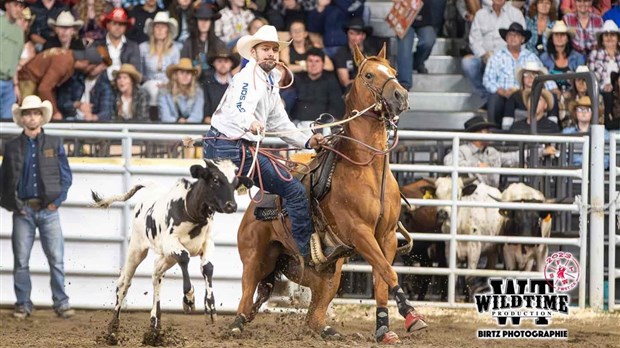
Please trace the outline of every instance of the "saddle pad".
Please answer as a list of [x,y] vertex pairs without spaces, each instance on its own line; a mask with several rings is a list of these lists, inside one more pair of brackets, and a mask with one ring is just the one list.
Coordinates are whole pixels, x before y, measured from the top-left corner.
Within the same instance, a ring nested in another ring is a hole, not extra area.
[[[278,195],[265,193],[262,202],[258,203],[255,209],[254,213],[257,220],[265,221],[269,221],[274,220],[278,217],[279,212],[277,203]],[[254,201],[260,199],[260,192],[257,192],[254,197]],[[283,208],[281,213],[285,216],[287,215],[287,211]]]

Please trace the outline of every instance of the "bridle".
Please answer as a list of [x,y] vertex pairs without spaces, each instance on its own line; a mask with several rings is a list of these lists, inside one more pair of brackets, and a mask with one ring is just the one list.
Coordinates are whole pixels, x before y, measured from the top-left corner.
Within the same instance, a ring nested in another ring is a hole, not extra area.
[[[369,90],[373,93],[376,106],[374,110],[380,112],[380,120],[386,121],[386,126],[391,123],[392,124],[398,120],[398,116],[396,116],[383,95],[384,90],[387,84],[392,81],[396,81],[397,83],[397,78],[394,76],[389,76],[383,83],[379,89],[366,81],[362,75],[363,68],[369,60],[368,58],[365,58],[359,66],[358,73],[355,79],[361,79],[362,84]],[[384,112],[381,112],[383,108],[387,113],[388,117],[386,117]]]

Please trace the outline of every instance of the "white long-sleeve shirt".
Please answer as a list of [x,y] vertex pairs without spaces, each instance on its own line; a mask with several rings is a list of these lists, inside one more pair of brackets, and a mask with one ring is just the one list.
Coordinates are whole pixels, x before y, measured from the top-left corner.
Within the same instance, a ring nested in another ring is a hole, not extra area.
[[[285,110],[279,94],[279,81],[282,74],[275,68],[268,74],[257,65],[255,60],[250,60],[244,68],[233,77],[229,86],[212,117],[212,126],[228,137],[235,138],[242,136],[242,138],[251,141],[261,140],[259,136],[246,131],[253,121],[258,121],[265,126],[266,132],[272,132],[296,130],[297,128],[291,121]],[[299,131],[282,135],[281,139],[294,146],[303,148],[311,136],[308,132]]]
[[509,1],[502,8],[499,17],[491,7],[484,7],[477,12],[474,18],[469,36],[469,44],[471,49],[476,57],[482,57],[487,51],[496,51],[506,46],[506,42],[500,37],[499,29],[503,28],[507,29],[511,23],[516,22],[520,24],[525,28],[526,26],[523,14],[513,6]]

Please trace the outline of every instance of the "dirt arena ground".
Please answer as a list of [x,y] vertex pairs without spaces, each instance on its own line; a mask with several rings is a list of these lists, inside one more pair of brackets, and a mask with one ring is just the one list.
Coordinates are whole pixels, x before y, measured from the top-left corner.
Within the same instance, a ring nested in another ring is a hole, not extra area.
[[[373,347],[378,345],[371,339],[374,328],[374,308],[359,306],[337,306],[329,323],[346,336],[341,341],[325,341],[304,327],[302,314],[263,313],[253,322],[247,326],[242,338],[236,339],[228,336],[227,327],[233,320],[232,316],[221,315],[215,324],[207,326],[203,315],[185,315],[177,313],[163,313],[162,318],[164,328],[167,334],[167,345],[174,347],[347,347]],[[419,307],[420,311],[426,315],[430,327],[424,331],[408,335],[403,328],[403,321],[395,316],[396,309],[391,307],[391,328],[400,336],[404,346],[427,347],[554,347],[620,347],[620,314],[597,313],[590,311],[572,311],[568,317],[554,316],[549,329],[564,328],[569,330],[569,338],[565,340],[480,340],[475,337],[477,328],[497,328],[489,316],[480,316],[473,310],[461,310]],[[1,309],[0,314],[0,347],[101,347],[106,345],[97,341],[105,331],[112,311],[89,311],[79,310],[74,318],[63,320],[56,318],[50,309],[40,309],[31,317],[25,320],[13,319],[11,309]],[[121,326],[121,347],[140,347],[143,335],[148,326],[149,312],[127,312],[122,315]],[[533,327],[530,323],[521,327]]]

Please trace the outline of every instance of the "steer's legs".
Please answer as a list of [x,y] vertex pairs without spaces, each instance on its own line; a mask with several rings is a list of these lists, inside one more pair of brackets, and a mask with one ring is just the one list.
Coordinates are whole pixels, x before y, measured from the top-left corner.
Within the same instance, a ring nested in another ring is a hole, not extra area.
[[376,272],[377,276],[387,283],[389,290],[394,296],[399,312],[405,319],[405,326],[408,331],[424,329],[427,326],[422,317],[415,312],[414,307],[410,305],[404,292],[399,285],[397,275],[390,263],[384,256],[382,251],[378,243],[374,237],[374,232],[368,229],[366,230],[361,230],[356,234],[357,238],[354,243],[356,251],[371,265]]
[[153,270],[152,281],[154,289],[153,296],[153,305],[150,316],[150,320],[151,328],[158,330],[161,328],[161,315],[160,298],[161,282],[164,276],[165,272],[173,266],[177,261],[172,257],[159,256],[155,261],[154,272]]
[[[201,257],[201,270],[205,283],[205,295],[204,299],[205,315],[209,315],[212,323],[215,321],[216,314],[215,301],[213,291],[213,265],[211,262],[212,254],[214,250],[214,242],[212,236],[210,227],[205,227],[208,228],[205,245]],[[207,224],[211,227],[212,224]]]
[[108,329],[108,334],[111,335],[118,333],[121,309],[123,301],[131,284],[131,281],[139,264],[144,260],[148,253],[148,248],[142,248],[137,244],[140,244],[135,237],[130,240],[127,257],[125,264],[120,273],[120,275],[117,281],[115,310],[112,319],[109,324]]

